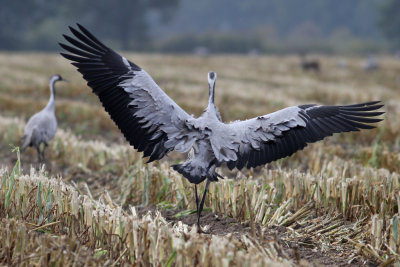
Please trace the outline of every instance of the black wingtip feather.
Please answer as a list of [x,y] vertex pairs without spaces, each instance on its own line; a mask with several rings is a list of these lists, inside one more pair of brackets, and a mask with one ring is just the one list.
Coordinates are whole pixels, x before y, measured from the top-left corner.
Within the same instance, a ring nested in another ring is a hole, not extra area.
[[81,25],[82,24],[77,23],[78,28],[89,38],[94,42],[106,49],[110,49],[106,46],[94,36],[91,32]]
[[163,136],[159,138],[153,138],[153,132],[149,134],[148,129],[142,129],[138,121],[140,119],[135,117],[135,108],[127,107],[132,100],[126,92],[118,86],[120,82],[126,79],[131,79],[136,75],[129,70],[142,70],[136,64],[129,62],[131,68],[127,67],[123,61],[121,56],[107,47],[85,28],[81,25],[77,23],[78,29],[70,26],[69,29],[75,38],[69,36],[65,34],[62,35],[69,44],[58,43],[67,53],[61,52],[60,54],[71,62],[83,76],[95,94],[97,94],[104,108],[121,131],[130,144],[140,151],[145,151],[146,156],[151,155],[149,162],[160,158],[170,151],[165,148],[160,146],[159,143]]
[[78,31],[71,27],[69,27],[71,31],[74,35],[74,36],[80,40],[84,43],[91,46],[91,47],[95,48],[100,51],[107,52],[108,49],[104,48],[103,46],[99,46],[98,44],[94,42],[86,36]]
[[372,111],[377,110],[385,106],[383,105],[373,105],[371,106],[364,106],[354,107],[342,106],[338,109],[343,110],[354,112],[359,111],[361,112],[370,111]]
[[78,48],[82,50],[96,55],[101,55],[105,53],[102,51],[100,51],[92,47],[88,46],[88,45],[76,40],[73,38],[67,35],[63,34],[63,36],[68,42],[72,44]]
[[60,46],[64,49],[71,53],[78,55],[82,57],[86,60],[91,60],[91,61],[95,60],[96,61],[100,61],[101,59],[102,58],[98,55],[92,54],[79,49],[77,49],[75,48],[62,43],[59,43]]
[[376,105],[377,104],[382,102],[380,101],[369,101],[371,102],[366,102],[357,104],[347,105],[343,107],[350,107],[348,108],[357,107],[363,107]]
[[371,112],[359,111],[355,111],[341,110],[340,112],[345,115],[349,115],[361,117],[376,117],[385,114],[385,112]]

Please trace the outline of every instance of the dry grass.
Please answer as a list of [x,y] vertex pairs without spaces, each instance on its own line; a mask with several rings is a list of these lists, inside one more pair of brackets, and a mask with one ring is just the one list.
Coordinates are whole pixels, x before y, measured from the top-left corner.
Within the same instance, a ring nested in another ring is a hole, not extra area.
[[[244,236],[240,239],[236,239],[231,236],[220,237],[197,234],[196,229],[182,224],[171,226],[157,213],[155,217],[149,215],[138,217],[133,206],[128,213],[110,201],[105,203],[80,194],[72,187],[67,185],[60,179],[50,179],[40,171],[31,170],[29,175],[22,175],[19,159],[10,174],[7,169],[0,169],[2,180],[0,199],[0,213],[3,219],[0,225],[0,234],[6,241],[0,245],[2,263],[12,265],[18,264],[27,265],[56,265],[60,266],[82,264],[104,264],[108,265],[135,264],[142,266],[155,265],[169,265],[173,263],[178,266],[195,265],[201,262],[206,266],[221,266],[232,263],[235,267],[248,265],[261,266],[268,264],[289,265],[290,261],[281,258],[272,244],[267,247],[262,247],[257,240]],[[220,257],[229,251],[229,257]]]
[[[206,74],[210,69],[217,71],[218,77],[216,100],[225,120],[241,119],[266,113],[290,105],[314,102],[328,104],[348,103],[378,99],[383,100],[386,106],[385,121],[379,124],[379,129],[354,134],[338,135],[309,147],[293,156],[254,170],[230,173],[222,169],[223,174],[236,179],[226,179],[211,185],[205,206],[218,214],[235,219],[248,227],[249,233],[213,235],[198,235],[191,225],[169,222],[157,212],[140,216],[132,206],[146,207],[153,206],[160,210],[180,209],[182,217],[195,209],[191,184],[169,168],[165,161],[155,164],[144,165],[140,155],[123,142],[117,130],[75,70],[57,56],[32,54],[0,54],[0,72],[5,77],[0,83],[0,128],[1,156],[7,156],[0,171],[2,181],[0,189],[0,235],[6,242],[0,245],[0,258],[3,264],[36,265],[40,264],[73,265],[135,264],[140,265],[193,265],[226,266],[230,264],[260,266],[267,264],[307,264],[314,261],[312,257],[304,261],[288,251],[286,245],[337,257],[349,263],[364,263],[369,260],[374,263],[389,264],[398,260],[400,245],[398,226],[400,198],[399,117],[400,62],[387,58],[382,58],[383,69],[369,75],[360,71],[361,59],[349,59],[348,70],[335,69],[335,58],[321,57],[323,74],[304,74],[297,67],[298,59],[294,57],[270,57],[218,56],[211,58],[199,58],[188,56],[126,55],[149,71],[162,88],[190,113],[200,114],[207,99]],[[15,163],[16,153],[9,152],[8,144],[18,145],[23,132],[24,119],[44,105],[48,98],[47,77],[54,72],[58,72],[73,82],[61,85],[57,95],[57,113],[61,127],[47,152],[49,161],[42,171],[31,170],[25,161],[37,155],[28,150],[21,165]],[[279,238],[273,238],[270,232],[280,228]],[[180,158],[173,155],[167,161],[173,161]]]

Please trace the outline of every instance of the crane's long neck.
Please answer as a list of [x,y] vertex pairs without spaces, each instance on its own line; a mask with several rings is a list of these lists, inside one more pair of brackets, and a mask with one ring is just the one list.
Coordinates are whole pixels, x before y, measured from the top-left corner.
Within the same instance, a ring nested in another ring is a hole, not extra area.
[[208,106],[211,107],[215,107],[214,100],[215,84],[215,83],[211,84],[209,86],[209,93]]
[[52,77],[50,80],[49,84],[51,95],[50,93],[50,98],[48,103],[46,107],[46,109],[54,111],[55,107],[55,84],[57,80],[57,78],[56,77]]
[[210,114],[214,114],[216,118],[217,116],[217,109],[214,102],[215,83],[215,82],[209,83],[209,94],[208,105],[207,109]]
[[211,114],[215,115],[216,118],[217,116],[217,110],[215,106],[214,99],[215,87],[216,77],[216,73],[214,72],[209,72],[208,74],[209,92],[209,97],[207,110],[209,114]]

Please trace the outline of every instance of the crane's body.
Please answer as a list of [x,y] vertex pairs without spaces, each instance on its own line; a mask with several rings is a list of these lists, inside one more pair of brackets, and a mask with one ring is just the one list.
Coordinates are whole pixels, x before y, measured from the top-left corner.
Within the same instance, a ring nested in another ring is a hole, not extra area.
[[[45,149],[48,145],[49,141],[53,139],[55,135],[57,127],[57,122],[55,114],[55,83],[64,79],[59,75],[53,75],[50,79],[49,85],[50,89],[50,98],[48,103],[44,109],[37,113],[32,116],[28,121],[25,127],[24,135],[22,139],[22,143],[21,150],[24,151],[28,146],[32,146],[36,148],[38,155],[38,161],[40,162],[44,159],[44,155]],[[40,146],[43,142],[44,146],[41,152],[40,150]]]
[[[149,157],[149,162],[160,159],[173,150],[183,153],[189,152],[187,161],[172,167],[194,184],[198,219],[198,226],[200,231],[200,217],[209,183],[223,177],[216,173],[217,166],[225,164],[231,169],[238,169],[256,167],[290,155],[303,148],[309,143],[315,142],[335,133],[375,128],[371,124],[382,120],[378,118],[372,118],[383,114],[383,112],[371,112],[383,107],[376,101],[352,105],[337,106],[305,105],[290,107],[269,114],[248,120],[224,123],[214,103],[215,82],[217,77],[215,72],[208,72],[209,95],[208,106],[198,119],[188,114],[171,99],[153,80],[143,69],[118,54],[103,44],[86,29],[78,24],[80,31],[70,27],[71,31],[78,40],[65,35],[65,39],[74,46],[59,44],[70,54],[60,53],[73,62],[100,100],[104,107],[131,145]],[[205,180],[206,184],[203,197],[200,202],[197,193],[197,185]]]

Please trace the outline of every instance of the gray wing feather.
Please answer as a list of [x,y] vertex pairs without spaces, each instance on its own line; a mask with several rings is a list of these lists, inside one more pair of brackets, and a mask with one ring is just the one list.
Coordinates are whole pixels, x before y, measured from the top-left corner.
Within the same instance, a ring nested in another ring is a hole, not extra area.
[[239,121],[228,124],[222,124],[218,127],[213,128],[210,140],[215,154],[218,161],[223,162],[237,161],[242,156],[240,151],[255,150],[259,151],[263,143],[274,140],[284,132],[297,126],[305,126],[305,122],[298,115],[299,107],[290,107],[279,111],[263,116],[243,121]]
[[[330,106],[306,105],[291,107],[263,116],[244,121],[233,122],[224,126],[225,135],[216,136],[210,140],[213,142],[213,149],[219,162],[226,162],[230,169],[236,168],[240,169],[247,165],[248,168],[259,166],[290,155],[303,148],[309,143],[315,142],[333,134],[340,132],[359,131],[359,129],[370,129],[375,127],[368,124],[381,121],[381,119],[370,117],[377,117],[385,112],[369,112],[380,108],[384,105],[378,105],[379,101],[343,106]],[[225,143],[229,143],[228,147]]]
[[154,136],[163,134],[167,134],[168,140],[164,143],[164,147],[168,150],[173,149],[179,152],[187,152],[193,144],[198,136],[198,132],[192,130],[190,127],[193,121],[193,117],[189,115],[166,94],[143,69],[139,71],[133,71],[133,78],[126,80],[119,84],[129,96],[131,100],[128,106],[137,110],[135,114],[141,124],[146,128],[150,128]]
[[78,24],[80,31],[69,27],[76,39],[64,35],[65,39],[72,45],[60,44],[70,54],[62,53],[60,54],[71,61],[76,66],[100,100],[104,107],[131,145],[140,151],[144,151],[144,156],[150,156],[149,162],[161,158],[173,149],[182,152],[186,152],[195,141],[196,133],[190,129],[192,118],[164,93],[148,74],[137,65],[131,62],[103,44],[85,28]]

